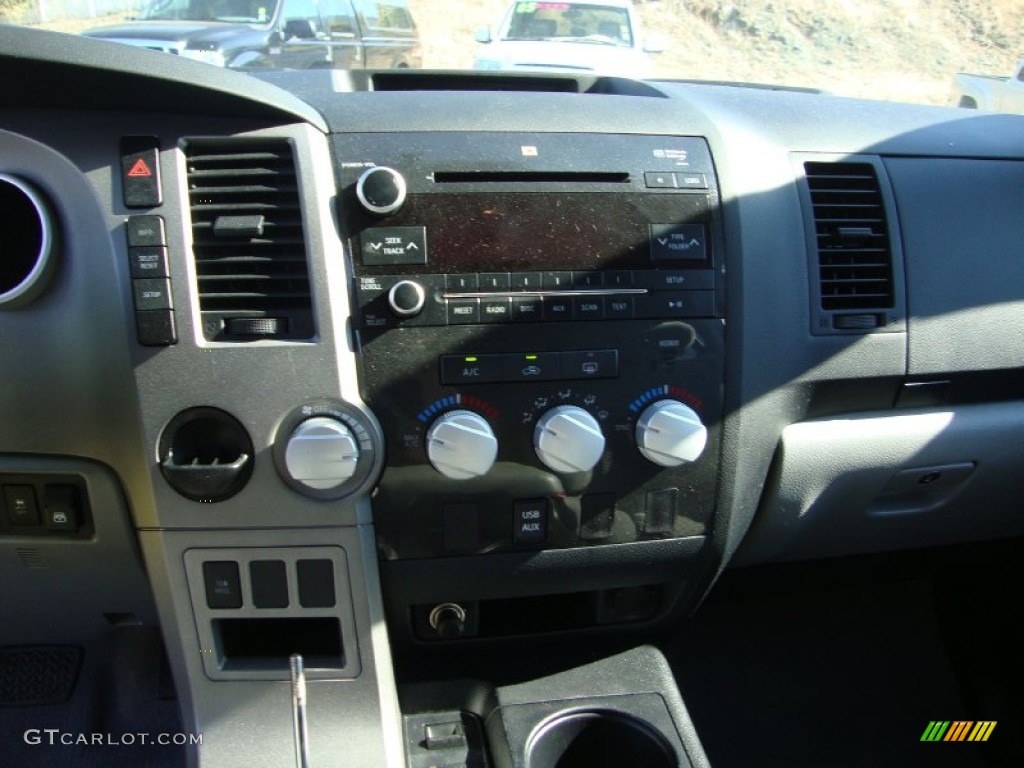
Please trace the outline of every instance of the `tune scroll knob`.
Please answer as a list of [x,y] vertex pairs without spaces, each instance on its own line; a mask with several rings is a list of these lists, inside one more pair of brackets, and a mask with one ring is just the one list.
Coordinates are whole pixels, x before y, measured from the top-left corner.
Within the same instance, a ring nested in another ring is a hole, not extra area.
[[577,406],[563,405],[549,410],[538,421],[534,430],[534,449],[541,462],[556,472],[569,473],[589,471],[598,463],[604,451],[605,439],[599,423],[589,412]]
[[436,470],[446,477],[457,480],[467,480],[485,475],[494,464],[497,454],[498,442],[488,422],[476,413],[466,410],[455,410],[441,415],[430,427],[426,436],[426,447],[429,460]]
[[407,188],[405,179],[397,170],[384,166],[376,166],[367,169],[359,177],[356,184],[356,196],[360,204],[368,211],[374,214],[383,215],[392,213],[400,209],[406,200]]
[[285,465],[288,473],[296,482],[314,490],[324,490],[337,487],[347,481],[355,474],[360,454],[358,442],[347,425],[335,418],[322,416],[308,419],[298,424],[288,438],[284,456]]
[[636,441],[641,454],[650,461],[664,467],[673,467],[695,461],[703,453],[707,440],[707,430],[696,412],[679,401],[667,399],[655,402],[645,409],[637,423],[635,433]]
[[411,317],[420,313],[425,305],[426,297],[426,292],[422,284],[409,280],[400,280],[393,285],[388,293],[388,301],[391,311],[396,315],[402,317]]

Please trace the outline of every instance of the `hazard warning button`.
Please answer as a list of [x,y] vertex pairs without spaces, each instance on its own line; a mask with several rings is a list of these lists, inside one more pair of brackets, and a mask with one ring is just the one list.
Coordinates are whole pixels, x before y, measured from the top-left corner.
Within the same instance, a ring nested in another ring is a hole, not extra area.
[[122,184],[124,205],[129,208],[150,208],[160,205],[162,201],[159,172],[158,141],[156,137],[146,136],[130,136],[122,138],[120,147],[121,155]]

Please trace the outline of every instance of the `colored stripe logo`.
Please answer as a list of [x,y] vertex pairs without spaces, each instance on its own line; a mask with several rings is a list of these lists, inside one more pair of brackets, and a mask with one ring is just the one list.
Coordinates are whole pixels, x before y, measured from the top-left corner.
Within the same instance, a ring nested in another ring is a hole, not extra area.
[[938,741],[959,742],[979,742],[988,741],[998,721],[930,721],[921,737],[920,741],[934,742]]

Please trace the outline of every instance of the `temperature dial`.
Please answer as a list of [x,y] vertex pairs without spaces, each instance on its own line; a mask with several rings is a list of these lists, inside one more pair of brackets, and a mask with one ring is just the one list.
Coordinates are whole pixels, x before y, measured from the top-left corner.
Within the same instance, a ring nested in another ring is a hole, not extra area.
[[498,445],[497,440],[488,422],[476,413],[466,410],[457,410],[445,413],[432,424],[426,435],[426,443],[428,458],[436,470],[446,477],[457,480],[466,480],[482,476],[490,470],[496,458]]
[[672,467],[695,461],[702,453],[707,443],[707,430],[697,413],[679,401],[667,399],[655,402],[644,410],[636,425],[635,436],[641,454],[650,461],[664,467]]
[[550,410],[539,419],[534,429],[534,447],[539,460],[555,472],[570,473],[589,471],[599,462],[605,446],[605,439],[598,422],[589,412],[577,406],[563,405]]
[[406,199],[407,187],[404,177],[397,171],[391,168],[383,166],[377,166],[368,169],[361,174],[356,183],[356,196],[362,206],[369,212],[380,215],[385,215],[396,211],[401,208]]
[[354,475],[359,458],[358,442],[348,427],[337,419],[330,417],[314,417],[301,422],[294,430],[288,439],[284,459],[288,473],[297,482],[311,489],[322,490],[333,488],[342,484]]

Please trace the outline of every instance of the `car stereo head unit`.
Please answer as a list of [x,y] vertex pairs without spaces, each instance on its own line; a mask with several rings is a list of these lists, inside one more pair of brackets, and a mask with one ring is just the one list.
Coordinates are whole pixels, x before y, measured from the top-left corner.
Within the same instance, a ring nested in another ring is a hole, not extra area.
[[[615,318],[716,316],[715,273],[720,266],[714,228],[718,194],[708,146],[702,138],[649,136],[534,134],[461,134],[450,138],[409,134],[374,135],[372,154],[360,150],[354,136],[335,136],[342,190],[339,197],[357,277],[356,293],[364,328],[496,321],[474,309],[479,300],[497,300],[492,313],[512,321],[517,299],[530,295],[539,301],[517,303],[525,312],[518,319],[557,319],[565,309],[565,319],[586,319],[586,311]],[[588,292],[600,307],[567,301],[571,292]]]

